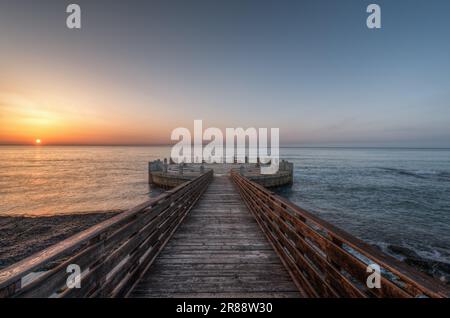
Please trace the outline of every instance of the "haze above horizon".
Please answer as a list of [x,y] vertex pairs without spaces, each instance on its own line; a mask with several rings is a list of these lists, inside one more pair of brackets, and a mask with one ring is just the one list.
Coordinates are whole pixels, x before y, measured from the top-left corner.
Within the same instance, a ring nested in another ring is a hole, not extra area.
[[366,6],[372,2],[358,0],[336,1],[315,0],[278,2],[253,0],[212,2],[204,0],[180,1],[76,1],[82,8],[82,29],[76,31],[65,28],[66,2],[57,1],[5,0],[0,3],[0,40],[6,44],[0,52],[0,144],[33,144],[40,138],[44,145],[169,145],[171,131],[178,127],[193,128],[194,119],[202,119],[207,127],[258,127],[280,127],[281,145],[311,146],[437,148],[450,148],[450,48],[448,18],[450,3],[444,0],[376,1],[382,8],[382,30],[369,30],[366,26]]

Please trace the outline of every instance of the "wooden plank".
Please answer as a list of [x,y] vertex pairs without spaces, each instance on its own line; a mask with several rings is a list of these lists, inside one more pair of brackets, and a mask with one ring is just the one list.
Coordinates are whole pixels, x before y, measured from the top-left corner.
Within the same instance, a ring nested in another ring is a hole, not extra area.
[[229,177],[215,177],[203,196],[157,258],[152,266],[130,293],[130,297],[164,297],[173,294],[182,297],[196,297],[200,295],[211,297],[244,295],[248,298],[269,296],[278,297],[300,297],[298,291],[284,267],[259,228],[255,220],[249,212]]
[[280,298],[298,298],[298,292],[254,292],[256,291],[248,292],[223,292],[201,293],[196,292],[192,293],[188,293],[178,292],[167,293],[157,292],[153,293],[150,291],[136,291],[133,295],[137,298],[202,298],[252,298],[257,299]]

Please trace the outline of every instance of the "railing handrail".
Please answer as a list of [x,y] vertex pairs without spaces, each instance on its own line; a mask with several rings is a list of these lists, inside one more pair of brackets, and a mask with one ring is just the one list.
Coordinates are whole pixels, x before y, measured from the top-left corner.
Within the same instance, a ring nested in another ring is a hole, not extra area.
[[181,191],[203,181],[204,179],[212,177],[212,170],[207,172],[170,190],[166,191],[160,195],[145,202],[139,205],[91,227],[62,241],[32,255],[0,271],[0,298],[2,294],[1,291],[16,283],[28,274],[65,255],[73,251],[84,244],[96,238],[101,238],[102,234],[117,226],[122,224],[150,208],[156,206],[160,203],[164,202]]
[[[251,193],[257,196],[264,196],[270,200],[277,208],[285,210],[297,219],[297,221],[309,226],[306,222],[310,223],[325,231],[331,237],[329,238],[319,233],[324,239],[328,239],[331,243],[336,242],[343,243],[360,254],[377,264],[383,269],[386,269],[396,275],[405,283],[415,287],[419,291],[429,297],[450,297],[450,290],[438,281],[387,254],[380,251],[359,239],[339,228],[306,211],[290,201],[270,191],[235,171],[231,171],[232,178],[236,181],[241,193],[246,190],[245,194]],[[310,229],[318,233],[316,229],[310,226]],[[244,184],[246,189],[242,188]]]

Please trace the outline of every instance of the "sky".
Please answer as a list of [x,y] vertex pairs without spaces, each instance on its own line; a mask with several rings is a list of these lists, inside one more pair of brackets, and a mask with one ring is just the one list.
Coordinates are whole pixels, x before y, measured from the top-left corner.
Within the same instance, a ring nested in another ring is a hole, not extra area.
[[[123,1],[101,0],[0,0],[0,144],[31,144],[38,138],[45,144],[169,144],[171,131],[179,126],[193,129],[194,119],[202,119],[204,127],[253,127],[280,128],[281,145],[316,146],[349,146],[450,147],[450,25],[448,19],[450,2],[446,0],[407,0],[385,1],[343,0],[337,1],[199,0]],[[66,6],[72,2],[81,5],[82,30],[69,30],[66,26]],[[382,11],[382,29],[368,29],[366,7],[371,3],[379,4]]]

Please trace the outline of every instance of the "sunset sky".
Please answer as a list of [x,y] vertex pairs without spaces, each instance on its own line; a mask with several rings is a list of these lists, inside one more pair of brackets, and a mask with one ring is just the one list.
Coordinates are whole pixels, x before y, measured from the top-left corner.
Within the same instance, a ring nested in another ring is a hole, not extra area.
[[[73,0],[69,1],[1,0],[0,8],[0,144],[29,144],[40,138],[44,144],[161,144],[170,142],[170,131],[181,126],[192,129],[194,119],[203,119],[204,125],[218,127],[280,127],[282,145],[450,147],[450,29],[449,22],[450,2],[445,0],[364,1],[360,0],[261,1],[237,0],[218,1],[174,0],[148,1]],[[366,26],[366,5],[376,2],[382,7],[382,30],[369,30]],[[66,5],[77,2],[82,8],[82,30],[66,29]]]

